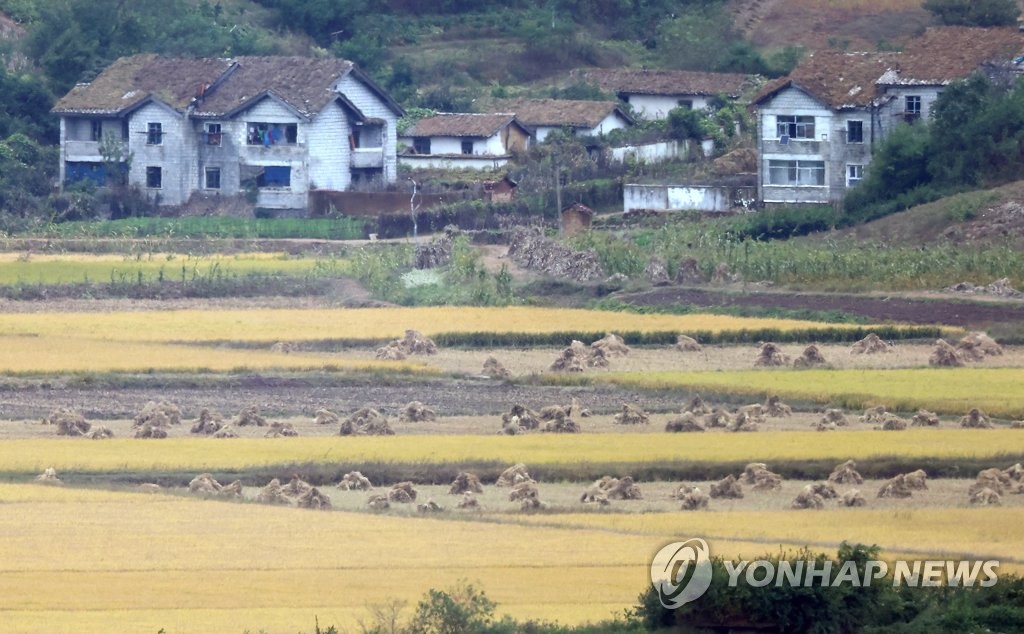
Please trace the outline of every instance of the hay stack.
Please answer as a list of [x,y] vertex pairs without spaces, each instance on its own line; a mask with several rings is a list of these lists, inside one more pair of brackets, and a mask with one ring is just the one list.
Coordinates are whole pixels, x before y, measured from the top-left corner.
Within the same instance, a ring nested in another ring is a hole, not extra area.
[[769,417],[784,417],[792,415],[792,408],[788,405],[781,401],[780,397],[774,395],[769,397],[763,407],[764,414]]
[[322,493],[314,486],[297,498],[296,504],[300,508],[319,510],[330,510],[332,506],[330,498],[326,495]]
[[855,489],[845,492],[840,500],[842,504],[847,507],[859,507],[866,506],[866,500],[859,490]]
[[481,506],[478,499],[471,493],[467,492],[463,496],[462,500],[458,503],[457,508],[462,509],[479,509]]
[[777,367],[784,366],[789,364],[789,357],[783,353],[781,349],[777,344],[770,342],[765,342],[760,345],[758,355],[754,362],[754,367]]
[[643,499],[642,492],[629,475],[619,479],[614,478],[607,476],[594,483],[612,500],[638,500]]
[[577,423],[569,418],[563,416],[562,418],[557,418],[548,422],[542,430],[543,432],[554,433],[581,433],[581,428]]
[[965,358],[977,361],[982,359],[986,356],[996,356],[1004,354],[1003,348],[993,339],[983,332],[976,331],[970,333],[962,338],[957,344],[957,349],[964,353]]
[[607,333],[604,337],[591,343],[591,350],[594,351],[602,350],[604,357],[608,358],[629,355],[630,349],[621,337],[612,333]]
[[705,425],[710,428],[721,427],[728,427],[732,422],[732,416],[726,409],[718,407],[714,407],[711,412],[705,415],[704,420]]
[[284,494],[279,480],[275,478],[259,491],[256,497],[256,502],[263,504],[290,504],[291,500]]
[[397,361],[404,360],[408,357],[401,349],[397,343],[393,341],[375,350],[375,360]]
[[510,491],[508,499],[513,502],[529,499],[539,499],[539,489],[536,483],[532,481],[515,484]]
[[668,421],[665,427],[666,432],[678,433],[683,432],[705,432],[704,426],[699,422],[694,414],[690,412],[686,412]]
[[259,412],[258,407],[253,405],[245,408],[240,411],[237,417],[233,422],[234,425],[239,427],[252,426],[262,427],[267,425],[267,421]]
[[388,492],[388,501],[396,503],[411,503],[415,501],[417,497],[417,493],[412,482],[406,481],[394,484]]
[[966,416],[961,417],[960,422],[961,428],[982,429],[991,429],[993,426],[987,416],[982,411],[977,408],[972,408]]
[[538,498],[526,498],[520,501],[520,510],[526,512],[538,511],[547,509],[549,506]]
[[691,398],[689,402],[681,411],[684,413],[691,413],[698,416],[710,413],[712,410],[705,402],[699,394]]
[[270,428],[265,435],[266,438],[293,437],[297,437],[299,434],[292,423],[286,422],[275,422],[271,424]]
[[915,413],[911,420],[911,426],[919,426],[936,427],[940,426],[940,420],[935,413],[922,408]]
[[886,413],[879,428],[884,431],[903,431],[907,429],[908,425],[906,420],[890,413]]
[[412,355],[432,355],[437,353],[437,347],[434,342],[417,331],[409,329],[405,331],[404,337],[390,342],[375,352],[375,358],[386,360],[401,360]]
[[54,485],[61,485],[65,484],[60,480],[55,469],[51,467],[47,467],[42,474],[37,475],[34,481],[38,483]]
[[824,424],[830,424],[836,426],[848,426],[848,421],[845,415],[841,409],[828,408],[824,412],[820,422]]
[[929,359],[929,364],[933,366],[944,367],[959,367],[964,365],[964,356],[962,352],[958,350],[941,338],[936,341],[936,347]]
[[371,481],[358,471],[351,471],[343,476],[336,488],[347,491],[356,490],[369,490],[373,488]]
[[189,492],[201,495],[217,495],[224,487],[209,473],[203,473],[192,479],[189,484]]
[[426,503],[417,505],[417,512],[424,514],[437,513],[445,512],[446,509],[430,499]]
[[854,460],[849,460],[836,466],[828,478],[828,482],[836,484],[863,484],[863,478],[856,469],[856,464]]
[[350,435],[394,435],[394,431],[390,426],[386,416],[374,409],[365,407],[356,411],[343,421],[339,429],[339,435],[345,436]]
[[551,371],[566,372],[583,372],[587,364],[587,359],[590,355],[588,350],[584,344],[577,340],[572,340],[569,346],[563,349],[558,358],[554,361],[550,367]]
[[991,506],[1001,506],[1001,497],[999,493],[988,487],[983,487],[970,493],[969,498],[970,505]]
[[755,490],[765,491],[766,490],[773,490],[781,487],[781,476],[769,470],[765,463],[751,463],[747,464],[741,477],[744,483],[752,485]]
[[815,431],[823,432],[826,431],[837,431],[838,427],[834,423],[819,421],[818,422],[811,424]]
[[763,418],[756,417],[746,411],[739,410],[731,424],[727,429],[732,432],[757,432],[759,428],[758,420],[763,422]]
[[134,438],[141,439],[164,439],[168,437],[168,433],[166,427],[162,426],[158,426],[151,423],[146,423],[135,430]]
[[644,271],[644,277],[652,284],[656,286],[668,285],[671,281],[669,276],[667,267],[663,259],[657,256],[652,256],[649,260]]
[[649,417],[642,408],[629,404],[623,404],[622,412],[614,416],[614,423],[622,425],[626,425],[649,424]]
[[834,499],[838,497],[838,492],[832,484],[827,482],[820,482],[806,485],[806,488],[808,488],[824,499]]
[[151,401],[146,404],[141,412],[134,417],[133,422],[133,427],[140,427],[147,424],[156,427],[166,427],[172,425],[178,425],[181,421],[181,412],[177,405],[166,401],[156,402]]
[[684,485],[677,490],[674,496],[680,503],[681,510],[696,510],[708,508],[710,497],[699,488],[695,486],[690,486]]
[[587,489],[580,497],[580,502],[586,504],[596,504],[600,506],[609,506],[610,502],[606,494],[601,488],[595,485]]
[[62,435],[75,437],[79,436],[83,436],[89,432],[91,424],[87,422],[82,414],[73,408],[60,408],[52,412],[48,417],[43,420],[43,424],[51,424],[57,426],[57,435]]
[[987,488],[992,490],[1001,495],[1006,493],[1017,494],[1024,493],[1024,484],[1015,480],[1005,472],[995,468],[991,468],[980,471],[977,475],[976,481],[971,486],[968,491],[969,495],[973,495],[977,491]]
[[134,490],[138,492],[145,493],[160,493],[163,489],[159,484],[153,483],[141,483],[136,486]]
[[862,416],[860,416],[860,422],[875,426],[879,426],[884,422],[887,411],[885,405],[880,405],[867,408]]
[[94,439],[106,439],[114,437],[114,432],[109,428],[105,426],[98,426],[93,428],[88,435],[89,438]]
[[233,426],[229,424],[222,427],[215,432],[211,437],[218,439],[224,439],[237,438],[239,437]]
[[337,425],[340,421],[339,415],[325,408],[316,409],[314,416],[314,422],[318,425]]
[[571,398],[569,407],[566,409],[567,415],[575,415],[581,418],[591,417],[592,413],[588,408],[583,407],[579,400],[575,396]]
[[1012,481],[1024,483],[1024,467],[1020,463],[1016,463],[1001,472]]
[[697,352],[702,351],[702,347],[696,339],[679,333],[675,346],[676,349],[683,352]]
[[367,503],[370,508],[375,511],[381,511],[388,510],[390,506],[387,496],[380,494],[373,494],[368,497]]
[[457,495],[468,493],[483,493],[483,487],[478,477],[474,474],[466,472],[460,472],[452,483],[448,494]]
[[482,375],[495,379],[504,378],[508,378],[511,376],[511,372],[506,368],[493,356],[489,356],[484,363],[482,371]]
[[892,347],[874,333],[869,333],[868,335],[854,344],[851,349],[851,354],[869,354],[888,353],[892,351]]
[[912,496],[912,492],[906,481],[906,476],[901,473],[884,483],[877,493],[877,497],[882,498],[907,498]]
[[540,419],[537,413],[520,404],[514,404],[508,414],[502,414],[502,419],[503,427],[514,427],[526,430],[537,429],[540,425]]
[[432,422],[436,420],[437,416],[434,410],[425,406],[424,404],[418,401],[411,401],[402,410],[399,417],[400,422],[410,422],[414,423],[421,422]]
[[791,508],[799,510],[808,509],[814,509],[816,510],[824,508],[824,501],[823,497],[815,492],[812,485],[807,485],[794,499],[791,504]]
[[537,417],[542,421],[546,421],[564,419],[568,413],[562,406],[556,405],[550,405],[542,408]]
[[190,433],[197,434],[211,435],[220,430],[222,426],[218,419],[221,417],[214,415],[208,408],[203,408],[200,413],[195,423],[190,429]]
[[518,463],[502,471],[494,486],[503,487],[512,487],[525,482],[534,482],[528,472],[526,465],[522,463]]
[[715,498],[726,498],[739,499],[744,497],[742,489],[739,483],[734,476],[729,475],[719,481],[710,485],[710,497]]
[[912,490],[927,490],[927,474],[923,469],[919,469],[904,475],[905,484]]
[[300,497],[314,487],[300,478],[297,474],[293,474],[288,484],[282,487],[282,493],[291,498],[296,498]]
[[827,362],[821,353],[819,348],[814,344],[809,344],[804,350],[801,355],[794,360],[793,364],[795,368],[806,368],[826,365]]

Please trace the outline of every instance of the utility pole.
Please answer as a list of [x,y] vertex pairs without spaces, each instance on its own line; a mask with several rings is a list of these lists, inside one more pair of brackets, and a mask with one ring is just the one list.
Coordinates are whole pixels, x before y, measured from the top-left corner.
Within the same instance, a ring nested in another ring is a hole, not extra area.
[[416,214],[418,206],[415,201],[418,191],[418,186],[415,180],[411,178],[407,179],[412,183],[413,188],[410,200],[410,212],[413,228],[413,235],[414,245],[418,245],[418,228]]
[[561,220],[560,216],[562,209],[561,175],[560,170],[560,164],[557,153],[551,155],[552,157],[554,172],[556,199],[556,214],[559,218],[560,231],[565,230],[561,225]]

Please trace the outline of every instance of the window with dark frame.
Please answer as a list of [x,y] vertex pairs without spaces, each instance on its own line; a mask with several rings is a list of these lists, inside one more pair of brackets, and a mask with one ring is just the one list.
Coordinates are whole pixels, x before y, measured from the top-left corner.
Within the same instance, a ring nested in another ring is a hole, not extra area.
[[162,168],[158,166],[146,166],[146,184],[147,188],[156,189],[160,189],[162,186]]
[[847,122],[847,143],[863,143],[863,122],[859,120],[851,120]]
[[688,100],[682,99],[677,101],[677,106],[685,109],[692,110],[693,108],[693,100]]
[[461,153],[465,155],[472,155],[473,153],[474,145],[472,141],[461,141]]
[[150,122],[147,126],[147,145],[158,145],[162,144],[162,124],[158,122]]
[[431,142],[429,137],[416,137],[413,141],[413,148],[415,153],[427,155],[431,154]]
[[261,145],[268,147],[275,145],[295,145],[297,141],[297,124],[290,124],[259,122],[248,122],[247,127],[247,145]]
[[905,114],[914,117],[920,117],[922,110],[922,101],[920,96],[909,95],[905,97]]
[[90,137],[91,141],[98,142],[102,140],[103,128],[102,121],[97,120],[93,120],[91,123]]
[[221,169],[218,167],[207,167],[205,170],[205,189],[221,189]]
[[813,140],[815,137],[815,117],[802,115],[776,115],[777,131],[777,138],[787,137],[791,139],[806,139]]
[[220,146],[222,142],[222,131],[220,123],[208,123],[206,127],[206,141],[208,145],[215,146]]
[[863,164],[847,164],[847,187],[851,187],[862,180],[863,176]]

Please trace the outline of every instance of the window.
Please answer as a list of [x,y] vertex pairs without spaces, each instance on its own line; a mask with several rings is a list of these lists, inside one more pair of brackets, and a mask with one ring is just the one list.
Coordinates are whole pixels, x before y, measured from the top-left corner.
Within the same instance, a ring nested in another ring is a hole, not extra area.
[[847,167],[847,187],[851,187],[862,180],[863,170],[863,165],[859,164],[849,164]]
[[221,124],[217,123],[208,123],[206,126],[206,144],[214,146],[220,146],[222,141],[222,137]]
[[162,168],[158,166],[148,166],[146,169],[146,184],[147,188],[158,189],[162,187]]
[[288,124],[257,122],[249,122],[247,126],[247,145],[262,145],[266,147],[282,144],[293,145],[297,144],[297,124]]
[[692,100],[677,100],[677,106],[688,110],[693,109],[693,104]]
[[162,124],[157,122],[148,123],[147,132],[147,144],[152,145],[160,145],[162,142]]
[[812,116],[789,116],[779,115],[776,117],[777,127],[777,134],[778,138],[787,137],[791,139],[809,139],[813,140],[815,137],[815,118]]
[[905,97],[905,112],[907,115],[920,116],[922,109],[922,102],[920,96],[908,96]]
[[128,141],[129,137],[129,124],[127,119],[123,119],[121,123],[121,137],[123,141]]
[[413,141],[413,145],[414,153],[419,154],[431,154],[431,142],[429,138],[423,137],[416,137]]
[[98,142],[102,140],[103,128],[102,121],[95,120],[91,122],[91,126],[90,137],[91,141]]
[[474,153],[473,150],[473,141],[461,141],[461,150],[462,154],[466,155],[470,155]]
[[290,187],[290,174],[291,170],[290,166],[265,166],[263,170],[257,177],[256,185],[260,188],[285,188]]
[[847,122],[847,143],[863,143],[863,122],[859,120],[852,120]]
[[824,161],[786,160],[769,160],[768,177],[768,184],[784,186],[825,186],[825,166]]
[[205,189],[221,189],[221,171],[219,167],[209,167],[205,169]]

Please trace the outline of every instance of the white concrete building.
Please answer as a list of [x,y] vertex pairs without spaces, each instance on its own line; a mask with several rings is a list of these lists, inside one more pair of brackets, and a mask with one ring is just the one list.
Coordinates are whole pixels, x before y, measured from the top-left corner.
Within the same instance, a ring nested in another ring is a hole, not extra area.
[[399,142],[404,147],[399,157],[400,164],[413,168],[476,169],[498,169],[506,165],[514,152],[521,152],[528,149],[530,134],[516,119],[513,114],[440,113],[420,120],[404,133]]
[[305,208],[310,189],[348,190],[365,182],[394,182],[397,177],[397,119],[404,114],[399,105],[347,60],[290,57],[168,58],[147,54],[119,59],[91,82],[77,85],[52,108],[61,118],[60,172],[62,185],[89,178],[101,185],[108,183],[108,171],[119,156],[129,184],[137,186],[162,206],[182,204],[194,194],[230,196],[254,190],[258,206],[273,208]]
[[550,133],[557,130],[565,130],[579,137],[602,136],[614,130],[633,125],[634,120],[613,101],[562,100],[558,99],[517,99],[513,100],[497,100],[494,105],[500,110],[513,113],[518,121],[530,131],[537,142],[543,142]]
[[670,110],[680,107],[705,110],[710,109],[714,100],[721,99],[736,100],[746,90],[753,86],[749,77],[742,74],[666,70],[628,69],[592,69],[584,71],[575,71],[572,76],[580,81],[594,84],[603,91],[615,94],[620,99],[629,104],[638,118],[649,120],[666,119]]

